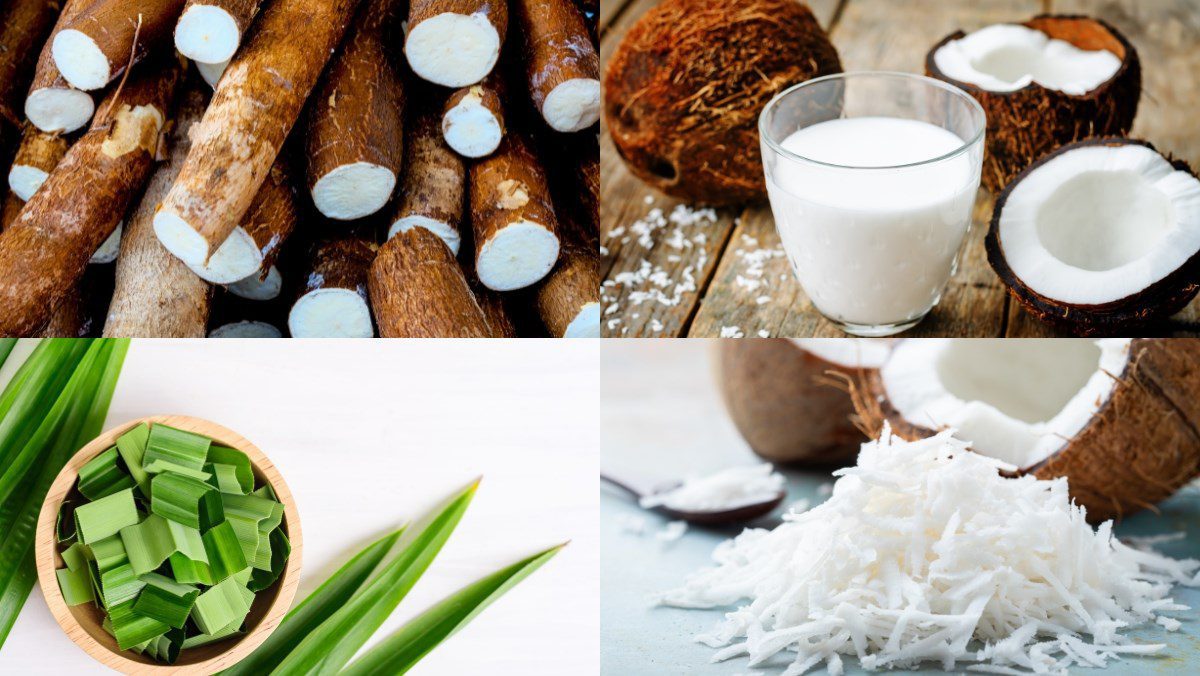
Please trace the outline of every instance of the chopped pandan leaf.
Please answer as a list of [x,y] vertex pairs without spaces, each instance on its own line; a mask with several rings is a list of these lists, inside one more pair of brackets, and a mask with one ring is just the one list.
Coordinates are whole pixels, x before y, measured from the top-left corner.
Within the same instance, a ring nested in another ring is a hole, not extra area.
[[270,565],[270,556],[269,533],[281,524],[284,510],[282,504],[268,499],[252,495],[223,495],[223,507],[226,521],[232,524],[237,535],[247,561],[261,569],[268,569]]
[[80,493],[90,500],[94,501],[128,488],[133,488],[135,483],[132,477],[118,465],[118,450],[114,447],[109,449],[98,455],[80,468],[78,486]]
[[215,488],[201,480],[171,472],[164,472],[152,477],[151,504],[152,512],[168,519],[189,527],[205,531],[223,520],[223,513],[221,495]]
[[143,615],[161,621],[176,629],[181,629],[187,620],[194,603],[200,592],[197,587],[178,583],[167,577],[154,572],[140,577],[145,584],[134,605],[134,610]]
[[207,480],[208,476],[203,470],[207,457],[211,440],[207,437],[161,424],[151,426],[142,465],[145,471],[151,474],[155,474],[166,471],[171,471]]
[[167,664],[174,664],[177,660],[186,636],[185,632],[181,629],[171,629],[165,634],[150,640],[144,646],[143,653]]
[[90,553],[88,548],[80,543],[74,543],[60,554],[69,570],[76,571],[86,570],[87,564],[90,558]]
[[253,495],[275,501],[279,500],[270,484],[265,484],[252,492]]
[[122,434],[116,441],[118,452],[144,497],[150,498],[150,476],[143,468],[143,460],[149,436],[149,426],[145,423],[141,423]]
[[254,475],[251,461],[245,453],[229,447],[214,444],[209,448],[207,460],[209,464],[207,471],[211,472],[218,481],[217,485],[221,492],[225,493],[247,495],[254,489]]
[[80,505],[75,509],[76,530],[81,543],[88,544],[107,538],[118,533],[120,529],[138,523],[138,515],[132,489],[126,489],[86,504]]
[[63,502],[56,521],[56,537],[61,544],[76,538],[74,512],[75,504],[70,498]]
[[170,628],[167,624],[140,614],[133,608],[135,604],[131,601],[108,607],[108,619],[111,632],[116,639],[121,650],[126,650],[167,633]]
[[164,518],[157,514],[151,514],[139,524],[122,529],[120,534],[131,564],[138,575],[143,575],[159,568],[173,553],[179,553],[194,561],[208,563],[203,540],[199,530]]
[[242,622],[235,621],[228,626],[212,634],[202,633],[191,636],[185,638],[182,644],[183,649],[198,647],[211,644],[242,633],[241,628]]
[[335,673],[346,665],[390,615],[431,563],[459,522],[478,486],[477,481],[457,496],[406,544],[402,542],[397,556],[384,565],[377,574],[344,605],[303,639],[300,644],[277,666],[281,673]]
[[227,521],[210,529],[202,536],[209,566],[213,581],[219,582],[240,571],[248,569],[249,565],[246,560],[236,534],[231,524]]
[[69,606],[73,606],[94,601],[95,597],[91,579],[85,563],[83,568],[79,570],[73,570],[66,568],[56,570],[56,575],[64,601]]
[[252,591],[257,592],[267,588],[279,578],[285,567],[291,551],[290,542],[282,528],[277,528],[269,534],[269,543],[271,550],[271,562],[269,568],[265,569],[254,568],[251,580],[247,587]]
[[399,540],[405,529],[401,528],[382,537],[360,551],[287,614],[277,629],[252,653],[236,665],[223,672],[221,676],[256,676],[274,671],[281,661],[314,629],[334,613],[359,591]]
[[181,583],[211,585],[215,583],[211,571],[207,562],[195,561],[180,553],[176,553],[169,556],[169,562],[172,574],[176,581]]
[[91,558],[95,561],[100,572],[105,572],[118,566],[129,562],[128,556],[122,540],[118,534],[94,543],[89,546]]
[[201,631],[205,633],[215,633],[236,622],[240,624],[249,612],[254,597],[253,593],[230,577],[200,594],[193,607],[191,617]]
[[459,590],[408,622],[396,632],[364,653],[361,657],[344,670],[338,672],[340,676],[389,676],[406,673],[422,658],[441,643],[464,627],[488,606],[540,567],[566,545],[559,545],[522,560],[483,578]]
[[100,580],[102,600],[109,609],[133,600],[146,584],[134,572],[131,566],[126,563],[115,567],[105,572],[101,572]]

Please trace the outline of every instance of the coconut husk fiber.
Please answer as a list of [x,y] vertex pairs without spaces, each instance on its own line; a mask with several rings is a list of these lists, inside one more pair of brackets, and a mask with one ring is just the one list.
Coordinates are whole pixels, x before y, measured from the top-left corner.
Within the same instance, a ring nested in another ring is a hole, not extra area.
[[926,56],[926,74],[963,88],[980,102],[987,116],[986,149],[982,175],[982,184],[995,194],[1029,164],[1064,144],[1096,136],[1125,136],[1132,127],[1141,91],[1141,66],[1136,50],[1115,28],[1102,20],[1080,15],[1041,15],[1021,24],[1085,50],[1108,50],[1121,59],[1121,66],[1111,78],[1091,91],[1081,95],[1072,95],[1033,83],[1012,92],[994,92],[945,76],[936,66],[933,55],[947,43],[965,36],[962,30],[945,37]]
[[635,23],[613,53],[604,81],[606,123],[617,150],[633,173],[651,186],[678,198],[714,205],[728,205],[765,199],[766,195],[756,119],[769,100],[787,87],[819,76],[842,72],[839,56],[809,8],[793,0],[665,0]]

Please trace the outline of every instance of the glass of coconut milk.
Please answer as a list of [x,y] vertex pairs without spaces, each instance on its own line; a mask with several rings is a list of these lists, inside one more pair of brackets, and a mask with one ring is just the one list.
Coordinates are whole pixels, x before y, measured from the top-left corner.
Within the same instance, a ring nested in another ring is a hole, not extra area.
[[906,73],[856,72],[813,79],[783,91],[764,107],[758,123],[769,199],[785,251],[804,290],[821,313],[851,335],[889,336],[914,326],[935,306],[956,267],[959,252],[969,227],[981,173],[986,116],[977,102],[961,89],[934,79]]

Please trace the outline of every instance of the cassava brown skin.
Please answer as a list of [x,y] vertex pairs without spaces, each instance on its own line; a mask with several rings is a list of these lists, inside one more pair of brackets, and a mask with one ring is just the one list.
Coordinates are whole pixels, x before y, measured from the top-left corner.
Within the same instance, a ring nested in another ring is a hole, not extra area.
[[414,228],[397,234],[384,244],[371,268],[370,281],[370,298],[380,337],[443,338],[490,337],[492,331],[469,287],[460,267],[440,238],[423,228]]
[[517,338],[519,333],[503,294],[488,288],[480,282],[474,269],[473,238],[470,228],[466,228],[463,233],[464,237],[461,250],[460,265],[469,287],[486,320],[491,332],[489,337],[498,338]]
[[523,220],[541,224],[557,236],[559,229],[544,171],[525,134],[513,129],[508,133],[495,153],[474,163],[470,168],[470,203],[476,266],[485,245],[501,230],[511,224]]
[[466,171],[462,159],[446,145],[441,134],[437,117],[431,108],[425,107],[412,118],[408,128],[403,181],[390,223],[414,216],[421,216],[444,223],[456,230],[461,230],[466,179]]
[[264,277],[275,262],[283,245],[295,230],[299,221],[295,190],[291,170],[282,154],[276,160],[240,224],[254,240],[263,256],[262,273]]
[[946,37],[929,52],[926,59],[926,74],[959,86],[977,99],[987,114],[986,149],[982,174],[982,184],[994,193],[1000,191],[1026,166],[1061,145],[1091,137],[1125,136],[1131,128],[1136,114],[1141,90],[1141,67],[1136,50],[1115,28],[1101,20],[1085,16],[1063,15],[1041,15],[1022,24],[1085,50],[1108,50],[1121,59],[1121,66],[1112,78],[1085,95],[1071,95],[1032,83],[1018,90],[1009,92],[991,92],[946,76],[937,69],[933,54],[946,43],[964,37],[962,30]]
[[599,81],[599,57],[578,8],[569,0],[512,0],[513,18],[523,37],[524,71],[529,92],[535,108],[545,116],[544,107],[547,96],[559,85],[569,80],[582,79]]
[[0,335],[31,336],[44,326],[55,306],[81,278],[93,253],[114,230],[130,204],[151,174],[162,127],[183,68],[173,55],[156,61],[130,78],[119,92],[114,91],[101,105],[90,130],[74,144],[55,171],[24,208],[14,224],[0,235],[0,308]]
[[459,89],[449,96],[445,105],[442,118],[442,130],[444,135],[450,128],[449,116],[455,108],[467,102],[479,101],[477,103],[487,109],[496,120],[503,136],[505,126],[503,104],[505,94],[503,77],[500,69],[496,69],[486,78],[481,82]]
[[600,279],[598,250],[582,243],[568,240],[564,243],[557,265],[538,287],[535,295],[537,310],[542,322],[552,336],[563,337],[568,327],[576,318],[585,305],[599,302]]
[[334,48],[339,43],[358,0],[292,0],[269,4],[255,22],[253,30],[219,81],[210,106],[196,130],[192,148],[180,174],[160,210],[178,215],[206,241],[209,255],[224,241],[244,216]]
[[6,230],[16,219],[24,205],[24,201],[14,194],[8,191],[5,196],[2,207],[0,207],[0,233]]
[[[1150,143],[1132,139],[1110,138],[1087,140],[1065,145],[1041,158],[1026,168],[1009,183],[997,198],[985,244],[989,263],[1007,287],[1009,293],[1025,310],[1038,319],[1061,329],[1083,336],[1112,336],[1139,329],[1156,321],[1161,321],[1182,310],[1200,291],[1200,252],[1194,255],[1179,268],[1141,292],[1117,301],[1100,305],[1065,304],[1045,297],[1032,290],[1014,274],[1005,257],[1000,236],[999,220],[1008,198],[1017,185],[1038,168],[1059,155],[1080,147],[1097,146],[1141,145],[1158,152]],[[1173,168],[1195,175],[1190,166],[1182,160],[1172,160]]]
[[599,0],[576,0],[577,7],[578,6],[590,33],[593,43],[598,43],[598,25],[600,5]]
[[722,341],[718,351],[718,380],[724,402],[734,424],[755,453],[772,462],[821,465],[848,461],[853,458],[864,437],[852,420],[855,411],[852,399],[842,390],[832,385],[826,371],[835,370],[859,379],[877,369],[851,369],[825,361],[785,339]]
[[41,170],[49,174],[61,162],[71,144],[67,137],[58,133],[43,132],[31,124],[27,124],[24,129],[21,142],[13,161],[13,167],[26,166]]
[[62,7],[61,0],[7,0],[5,9],[0,10],[0,137],[19,129],[24,117],[21,111],[25,94],[32,79],[39,48],[48,38]]
[[123,230],[120,255],[116,263],[116,282],[103,332],[105,337],[151,337],[172,338],[205,337],[213,292],[211,286],[188,269],[186,265],[163,248],[154,234],[152,220],[158,205],[180,170],[190,146],[189,129],[199,121],[208,102],[206,86],[192,82],[182,95],[173,123],[167,149],[169,154],[166,162],[159,165]]
[[314,248],[304,275],[305,282],[299,291],[298,298],[318,289],[347,289],[357,292],[365,301],[368,297],[368,275],[378,250],[377,245],[357,236],[349,236],[318,243]]
[[[1088,520],[1093,522],[1122,517],[1156,505],[1200,474],[1200,339],[1135,339],[1130,346],[1130,361],[1124,373],[1112,374],[1118,381],[1111,396],[1087,424],[1066,446],[1037,465],[1020,469],[1019,474],[1032,474],[1041,480],[1067,476],[1071,498],[1087,509]],[[880,414],[890,422],[895,433],[905,439],[923,438],[936,432],[905,421],[888,403],[881,379],[876,372],[867,378],[869,396],[883,396]]]
[[[109,62],[109,82],[118,79],[131,62],[135,64],[141,61],[169,35],[184,5],[184,0],[93,0],[88,7],[64,25],[61,30],[77,30],[91,37]],[[58,63],[60,69],[65,65]]]
[[402,7],[401,0],[371,0],[363,3],[342,44],[341,52],[329,66],[310,103],[307,143],[308,154],[307,179],[310,192],[322,177],[341,166],[365,162],[386,168],[399,177],[403,158],[404,116],[404,90],[402,80],[390,62],[388,32]]
[[45,41],[38,56],[29,90],[29,94],[45,89],[73,89],[61,76],[54,62],[51,50],[54,36],[66,25],[70,23],[91,4],[92,0],[65,0],[62,10],[49,35]]
[[652,187],[682,199],[716,206],[762,200],[766,197],[757,126],[758,115],[769,100],[785,88],[815,77],[842,72],[838,54],[809,9],[794,0],[664,0],[635,23],[610,58],[604,80],[604,110],[606,125],[618,152],[632,172]]

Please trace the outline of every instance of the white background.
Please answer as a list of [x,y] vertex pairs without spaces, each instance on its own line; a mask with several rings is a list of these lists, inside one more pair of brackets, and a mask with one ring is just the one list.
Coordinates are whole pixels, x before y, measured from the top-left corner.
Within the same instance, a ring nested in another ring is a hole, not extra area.
[[[481,474],[484,480],[467,514],[437,559],[374,639],[378,640],[450,592],[511,562],[570,538],[570,545],[417,665],[412,674],[508,674],[525,676],[599,673],[598,490],[599,341],[224,341],[133,341],[105,427],[151,414],[185,414],[210,419],[238,432],[259,446],[279,468],[297,501],[305,542],[300,600],[365,544],[451,495]],[[69,640],[52,618],[36,586],[0,654],[0,674],[110,674]]]

